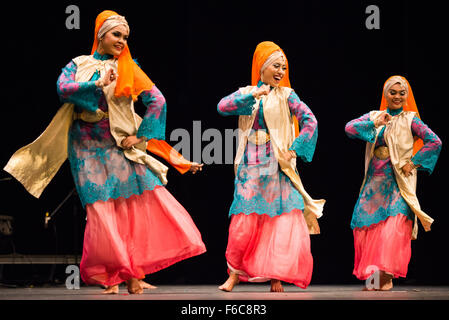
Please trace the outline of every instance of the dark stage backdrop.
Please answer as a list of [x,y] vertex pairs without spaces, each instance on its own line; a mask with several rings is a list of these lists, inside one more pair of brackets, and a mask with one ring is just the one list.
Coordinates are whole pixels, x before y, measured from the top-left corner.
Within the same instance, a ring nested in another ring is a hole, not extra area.
[[[280,45],[289,59],[291,84],[301,98],[312,110],[319,122],[319,138],[313,161],[307,164],[299,163],[298,169],[308,192],[316,199],[327,199],[323,216],[320,220],[321,234],[312,236],[312,251],[314,258],[313,284],[335,284],[360,283],[352,276],[353,258],[353,240],[350,220],[363,177],[364,142],[348,139],[343,128],[348,121],[379,107],[383,83],[390,75],[401,74],[410,81],[423,120],[447,143],[446,95],[447,83],[442,75],[446,60],[443,48],[447,35],[446,15],[437,1],[274,1],[270,2],[194,1],[122,1],[117,5],[110,1],[63,1],[47,3],[37,1],[30,4],[15,2],[2,9],[2,32],[3,58],[1,68],[3,81],[1,127],[2,147],[0,163],[2,168],[16,150],[34,140],[45,128],[61,104],[56,93],[56,82],[61,70],[73,57],[91,52],[95,16],[104,9],[112,9],[125,16],[132,28],[129,43],[132,54],[166,97],[168,108],[166,139],[174,146],[178,141],[170,141],[171,132],[179,128],[187,130],[192,138],[189,144],[205,147],[211,142],[194,136],[194,126],[201,125],[201,135],[208,129],[217,129],[224,135],[226,129],[236,129],[238,117],[221,117],[215,108],[221,98],[250,83],[252,55],[258,42],[270,40]],[[198,175],[180,175],[173,167],[169,172],[167,188],[189,212],[201,232],[208,250],[205,254],[176,264],[149,277],[154,284],[219,284],[227,277],[225,254],[229,224],[228,211],[233,197],[234,177],[233,164],[210,164]],[[81,253],[85,214],[77,197],[72,197],[64,204],[45,230],[44,225],[45,212],[54,210],[74,187],[67,161],[40,198],[35,200],[16,180],[0,181],[0,214],[14,216],[14,241],[16,252],[24,254],[58,254]],[[423,209],[435,219],[432,231],[425,234],[421,226],[418,240],[412,242],[412,257],[406,282],[417,284],[449,284],[447,256],[449,218],[447,208],[447,151],[444,146],[433,175],[420,174],[417,192]],[[364,9],[373,3],[380,9],[380,29],[370,30],[364,25],[368,15]],[[80,11],[80,29],[66,29],[66,9],[68,5],[77,5]],[[23,266],[19,278],[37,270]],[[0,254],[12,252],[5,244]],[[145,110],[141,103],[136,108],[141,115]],[[8,174],[3,171],[0,178],[8,178]]]

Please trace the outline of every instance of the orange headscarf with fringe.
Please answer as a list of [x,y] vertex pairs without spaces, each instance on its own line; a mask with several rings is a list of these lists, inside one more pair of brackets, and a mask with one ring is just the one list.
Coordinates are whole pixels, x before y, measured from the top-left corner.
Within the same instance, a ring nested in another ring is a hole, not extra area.
[[[118,97],[122,96],[131,97],[134,101],[138,99],[139,94],[146,90],[151,90],[154,84],[149,78],[133,60],[128,46],[127,44],[118,57],[118,76],[114,95]],[[105,20],[112,16],[119,15],[115,12],[110,10],[105,10],[98,15],[96,19],[95,26],[94,43],[91,52],[92,55],[98,48],[99,40],[97,37],[99,31]]]
[[[281,51],[285,57],[285,61],[287,68],[284,77],[280,80],[279,86],[291,88],[289,77],[289,70],[288,61],[284,52],[278,45],[273,42],[269,41],[265,41],[258,44],[255,50],[253,57],[252,66],[252,70],[251,85],[256,87],[261,77],[261,69],[265,62],[271,55],[274,51]],[[295,137],[299,136],[299,125],[296,117],[293,117],[295,128]]]
[[[420,117],[416,103],[414,97],[411,86],[410,85],[406,78],[398,75],[394,76],[392,76],[386,80],[385,84],[384,85],[384,90],[382,96],[380,108],[381,111],[386,110],[388,105],[385,96],[385,90],[387,83],[395,77],[399,77],[402,81],[406,83],[407,87],[408,94],[408,98],[403,106],[403,111],[408,111],[415,112],[417,117],[420,118]],[[418,138],[417,137],[414,143],[413,154],[414,155],[422,148],[423,144],[424,144],[422,139]]]

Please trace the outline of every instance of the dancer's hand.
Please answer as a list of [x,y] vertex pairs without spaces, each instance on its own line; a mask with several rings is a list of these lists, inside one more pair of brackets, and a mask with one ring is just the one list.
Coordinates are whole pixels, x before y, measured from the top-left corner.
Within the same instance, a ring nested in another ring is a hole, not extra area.
[[253,93],[253,97],[257,99],[258,99],[263,95],[268,95],[270,91],[270,86],[264,84],[254,92]]
[[291,150],[288,151],[283,153],[281,153],[283,159],[287,161],[290,161],[291,159],[296,157],[296,155],[295,151]]
[[133,136],[129,136],[124,139],[121,144],[124,149],[129,149],[133,147],[135,145],[140,143],[144,141],[144,137],[138,138],[134,135]]
[[105,75],[101,80],[98,80],[94,83],[99,87],[101,83],[103,86],[107,86],[117,79],[117,76],[113,69],[109,69]]
[[194,174],[199,171],[202,171],[202,166],[203,168],[204,164],[199,164],[195,162],[193,162],[190,167],[189,172],[193,172],[191,173]]
[[417,167],[410,161],[401,168],[402,171],[405,176],[408,177],[413,174],[413,170]]
[[392,117],[391,115],[385,112],[386,113],[381,114],[379,118],[377,118],[374,122],[374,124],[376,128],[380,126],[385,125],[389,122],[391,121]]

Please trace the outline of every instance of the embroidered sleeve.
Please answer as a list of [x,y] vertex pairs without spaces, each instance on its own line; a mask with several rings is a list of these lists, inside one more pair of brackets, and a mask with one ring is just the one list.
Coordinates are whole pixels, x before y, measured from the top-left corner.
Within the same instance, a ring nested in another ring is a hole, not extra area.
[[357,138],[362,140],[368,142],[374,143],[376,136],[376,129],[374,125],[374,122],[370,120],[370,116],[368,112],[361,117],[353,120],[347,123],[345,127],[345,131],[348,136],[353,139]]
[[292,145],[289,150],[294,150],[297,156],[301,158],[304,162],[308,162],[312,161],[317,141],[318,133],[318,124],[314,115],[308,106],[303,102],[300,99],[296,93],[292,91],[288,99],[289,108],[293,115],[297,118],[300,129],[298,137],[294,140]]
[[423,147],[419,150],[411,160],[416,165],[420,165],[417,170],[422,170],[428,172],[430,175],[433,171],[437,161],[442,147],[442,143],[439,137],[425,124],[417,117],[415,116],[412,122],[411,128],[413,135],[418,137],[422,139],[424,143]]
[[217,107],[218,112],[223,116],[238,115],[251,115],[253,111],[252,106],[257,102],[251,93],[247,94],[243,94],[239,91],[237,91],[223,98],[219,103]]
[[67,102],[72,103],[86,110],[94,112],[98,107],[98,100],[101,94],[101,90],[95,85],[95,81],[79,82],[75,81],[75,77],[78,66],[72,61],[64,67],[57,81],[57,92],[60,98],[61,102],[65,103]]
[[166,120],[166,114],[167,110],[166,101],[164,97],[158,88],[154,85],[151,90],[149,90],[142,92],[141,96],[143,104],[147,107],[146,113],[141,123],[137,132],[137,137],[139,138],[144,137],[148,140],[152,139],[165,140]]

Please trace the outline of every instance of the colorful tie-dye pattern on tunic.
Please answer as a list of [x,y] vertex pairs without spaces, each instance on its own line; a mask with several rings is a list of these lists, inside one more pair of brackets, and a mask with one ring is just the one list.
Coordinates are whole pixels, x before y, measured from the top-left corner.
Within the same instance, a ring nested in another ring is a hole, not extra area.
[[[411,220],[415,219],[413,213],[401,195],[394,174],[393,168],[390,159],[381,160],[373,156],[368,168],[367,173],[366,181],[357,201],[353,214],[351,224],[351,229],[358,228],[367,227],[385,220],[390,217],[402,214]],[[441,149],[441,141],[420,119],[415,116],[411,125],[412,134],[424,140],[424,145],[415,155],[412,160],[415,165],[422,165],[417,169],[430,173],[433,171]],[[369,117],[369,112],[361,117],[351,121],[347,124],[345,129],[347,134],[350,138],[356,138],[373,143],[375,141],[376,133],[374,124]],[[376,147],[385,145],[384,134],[385,126],[380,132],[376,142]],[[398,110],[387,110],[393,116],[402,112],[402,108]]]
[[[289,179],[280,169],[271,147],[271,142],[258,146],[248,142],[235,179],[235,185],[234,198],[229,212],[229,216],[243,213],[247,215],[255,213],[260,215],[264,214],[273,217],[290,212],[295,209],[304,210],[304,199],[294,187]],[[300,134],[295,140],[290,149],[295,151],[298,157],[307,162],[312,160],[317,138],[317,121],[310,109],[299,98],[293,90],[288,99],[288,103],[291,111],[297,118],[301,128]],[[217,111],[223,116],[236,115],[252,115],[253,105],[257,102],[251,94],[242,94],[238,91],[220,100]],[[267,130],[263,115],[263,104],[260,102],[252,130]],[[263,84],[259,81],[258,88]]]
[[[140,195],[146,190],[152,190],[157,186],[163,185],[157,176],[145,166],[132,162],[125,157],[121,149],[117,147],[115,141],[110,132],[109,119],[104,119],[96,123],[88,123],[81,120],[74,120],[69,133],[69,144],[68,151],[71,168],[77,190],[83,205],[94,203],[99,200],[104,201],[121,197],[128,198],[134,195]],[[75,103],[75,112],[80,112],[84,109],[90,111],[94,111],[98,108],[104,111],[109,110],[103,91],[95,86],[95,82],[99,77],[99,72],[95,73],[90,81],[84,82],[76,82],[75,77],[77,66],[72,60],[63,70],[57,82],[57,91],[62,102]],[[163,95],[154,85],[151,90],[143,92],[140,96],[147,110],[137,133],[138,138],[143,136],[149,139],[165,139],[166,104]],[[94,58],[101,60],[106,60],[112,57],[108,55],[100,55],[95,51]]]

